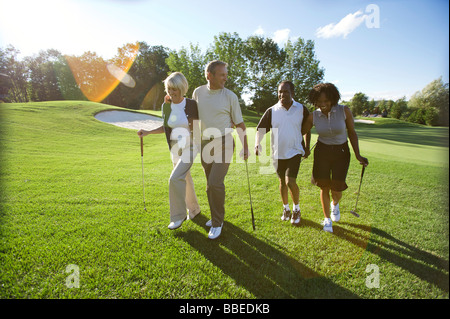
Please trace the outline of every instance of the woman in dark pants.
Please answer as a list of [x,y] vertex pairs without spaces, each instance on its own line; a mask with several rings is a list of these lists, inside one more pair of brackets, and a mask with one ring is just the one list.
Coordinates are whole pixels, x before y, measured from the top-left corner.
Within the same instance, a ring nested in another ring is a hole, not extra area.
[[[318,186],[321,190],[320,194],[323,211],[325,218],[323,223],[325,231],[333,232],[332,225],[332,221],[336,222],[340,220],[339,202],[342,197],[342,192],[347,189],[346,178],[350,162],[350,152],[347,139],[349,139],[356,157],[360,164],[366,166],[368,165],[368,160],[360,155],[358,141],[358,137],[354,127],[354,122],[351,110],[346,106],[337,104],[340,98],[340,94],[337,88],[331,83],[322,83],[315,86],[309,93],[309,100],[317,109],[313,112],[309,114],[305,127],[308,132],[314,125],[319,136],[318,140],[314,153],[314,160],[312,178],[312,183]],[[305,146],[309,149],[309,144]]]

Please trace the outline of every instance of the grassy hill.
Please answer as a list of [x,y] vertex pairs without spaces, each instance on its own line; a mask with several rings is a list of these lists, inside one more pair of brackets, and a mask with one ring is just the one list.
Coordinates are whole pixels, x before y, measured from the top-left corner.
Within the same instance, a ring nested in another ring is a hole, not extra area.
[[[334,224],[334,234],[322,232],[319,189],[310,184],[312,157],[302,162],[298,178],[302,216],[301,226],[295,227],[280,221],[281,206],[276,175],[270,172],[270,164],[249,158],[249,167],[256,231],[252,230],[245,165],[237,159],[231,166],[225,182],[227,190],[225,223],[221,237],[215,241],[208,240],[206,222],[210,216],[205,190],[206,183],[201,163],[194,163],[192,173],[202,212],[200,216],[174,231],[169,230],[168,180],[172,166],[164,135],[147,136],[144,140],[144,159],[147,211],[143,211],[140,145],[136,132],[98,121],[93,117],[98,111],[116,108],[107,105],[81,101],[54,102],[0,105],[1,181],[0,240],[0,298],[415,298],[449,298],[448,195],[448,129],[407,124],[389,119],[378,119],[374,125],[356,124],[362,155],[369,158],[370,164],[366,171],[358,204],[359,219],[348,213],[355,205],[361,170],[353,155],[347,181],[349,186],[341,203],[341,222]],[[254,128],[260,118],[254,113],[246,110],[244,117],[249,130],[249,143],[253,145]],[[65,270],[75,264],[79,271],[79,288],[68,288],[66,284],[71,272]],[[379,288],[369,288],[367,282],[371,274],[372,264],[378,267],[380,274]]]

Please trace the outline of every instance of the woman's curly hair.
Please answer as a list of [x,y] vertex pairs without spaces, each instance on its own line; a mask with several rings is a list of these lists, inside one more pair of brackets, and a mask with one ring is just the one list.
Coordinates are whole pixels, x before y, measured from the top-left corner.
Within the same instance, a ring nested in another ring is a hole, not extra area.
[[340,94],[338,90],[334,84],[330,83],[321,83],[316,85],[310,90],[308,98],[310,102],[314,105],[316,105],[317,100],[318,100],[322,93],[324,93],[327,98],[332,104],[332,106],[336,105],[340,99]]

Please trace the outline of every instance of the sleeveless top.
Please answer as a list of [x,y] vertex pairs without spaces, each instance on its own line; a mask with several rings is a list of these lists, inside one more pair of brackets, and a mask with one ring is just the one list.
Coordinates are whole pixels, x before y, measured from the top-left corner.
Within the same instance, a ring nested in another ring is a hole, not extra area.
[[347,131],[345,122],[346,118],[344,107],[343,105],[337,105],[333,106],[327,116],[321,112],[320,108],[317,108],[313,113],[313,123],[319,136],[318,139],[319,142],[329,145],[339,145],[344,144],[347,140]]

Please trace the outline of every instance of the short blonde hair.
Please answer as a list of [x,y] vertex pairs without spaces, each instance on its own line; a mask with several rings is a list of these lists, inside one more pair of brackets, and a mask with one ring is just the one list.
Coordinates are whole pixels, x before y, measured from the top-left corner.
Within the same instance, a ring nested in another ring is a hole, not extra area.
[[164,82],[165,88],[166,93],[168,93],[168,88],[172,88],[180,90],[181,94],[181,96],[185,96],[189,88],[187,79],[185,77],[182,73],[178,72],[175,72],[171,74],[162,82]]
[[219,60],[215,60],[210,62],[209,62],[205,68],[205,78],[208,79],[208,73],[210,73],[215,74],[215,70],[217,66],[223,66],[228,67],[228,64],[225,62]]

